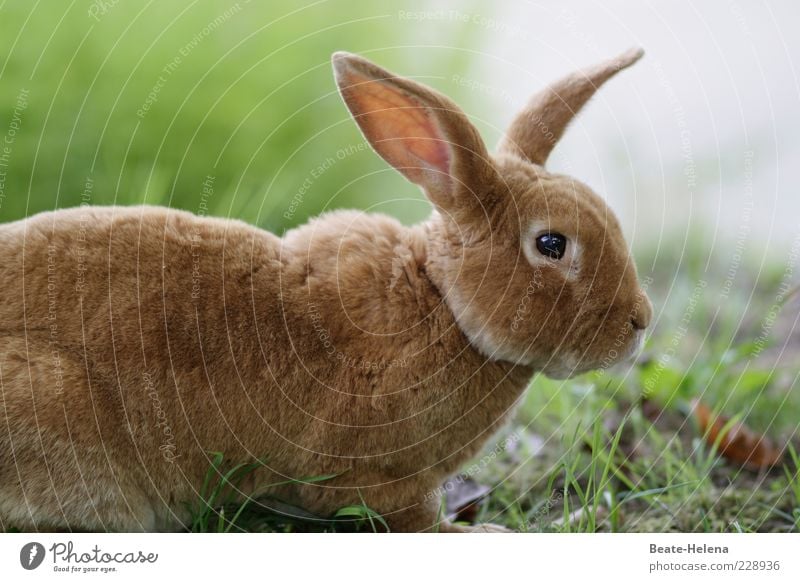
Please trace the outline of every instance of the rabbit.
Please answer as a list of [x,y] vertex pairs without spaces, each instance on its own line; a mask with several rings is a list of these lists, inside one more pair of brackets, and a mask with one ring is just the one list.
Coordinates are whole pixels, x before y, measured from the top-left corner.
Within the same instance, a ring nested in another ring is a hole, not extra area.
[[47,212],[0,226],[0,383],[3,427],[0,431],[0,527],[32,531],[179,531],[188,529],[216,451],[225,459],[214,480],[239,461],[259,464],[234,491],[241,499],[268,494],[327,519],[343,506],[364,504],[379,514],[391,532],[504,532],[502,526],[453,524],[442,515],[441,485],[481,450],[508,421],[535,373],[562,379],[628,359],[638,351],[653,313],[616,218],[601,198],[574,178],[548,172],[543,165],[572,118],[605,81],[640,58],[642,50],[635,49],[558,81],[540,93],[516,116],[492,156],[468,117],[446,97],[425,85],[395,75],[356,55],[338,52],[331,58],[339,93],[369,144],[386,162],[422,189],[434,208],[428,220],[408,228],[386,215],[337,210],[318,217],[280,237],[245,223],[156,207],[81,207]]

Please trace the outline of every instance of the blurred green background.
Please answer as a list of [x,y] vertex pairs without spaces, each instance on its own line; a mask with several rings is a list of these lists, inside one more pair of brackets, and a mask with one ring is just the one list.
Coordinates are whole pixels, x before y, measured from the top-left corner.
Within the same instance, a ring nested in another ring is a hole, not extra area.
[[[426,216],[430,209],[417,189],[395,174],[367,148],[336,93],[329,61],[334,50],[360,52],[398,72],[417,75],[463,102],[469,100],[443,76],[465,71],[471,59],[460,47],[475,46],[477,27],[450,20],[424,22],[403,18],[402,13],[425,10],[425,2],[361,3],[333,0],[304,4],[283,0],[260,3],[244,1],[130,2],[103,0],[71,2],[11,0],[0,5],[0,138],[16,128],[1,171],[0,221],[7,222],[41,211],[81,204],[158,204],[199,212],[203,183],[212,175],[214,192],[207,213],[235,217],[280,233],[327,208],[355,207],[384,211],[410,223]],[[21,91],[28,91],[24,108],[17,106]]]

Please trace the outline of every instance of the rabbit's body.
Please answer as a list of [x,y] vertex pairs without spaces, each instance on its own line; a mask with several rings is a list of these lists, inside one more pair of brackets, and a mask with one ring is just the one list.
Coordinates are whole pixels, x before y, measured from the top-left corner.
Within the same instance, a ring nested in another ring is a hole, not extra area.
[[388,513],[426,500],[441,481],[477,451],[511,409],[533,372],[527,368],[488,360],[470,347],[425,271],[426,246],[431,240],[423,228],[407,229],[388,217],[337,212],[287,234],[284,240],[244,224],[157,208],[82,208],[43,214],[0,227],[2,383],[10,430],[0,438],[0,520],[22,528],[62,528],[130,530],[176,529],[186,518],[186,506],[199,503],[198,492],[208,468],[207,451],[221,451],[226,459],[263,460],[272,472],[260,470],[250,488],[285,479],[342,474],[329,482],[280,490],[286,497],[323,516],[359,499],[351,487]]
[[[268,485],[292,480],[269,492],[326,518],[342,506],[365,503],[399,531],[465,531],[440,517],[440,484],[476,453],[506,419],[535,371],[563,377],[623,360],[637,351],[652,313],[616,219],[600,197],[574,179],[546,172],[542,164],[568,123],[599,85],[642,55],[634,51],[567,78],[541,93],[514,121],[495,155],[490,155],[471,121],[447,97],[350,54],[334,55],[334,68],[341,95],[372,147],[395,168],[423,189],[436,210],[426,223],[407,228],[387,216],[335,211],[279,237],[242,223],[158,208],[81,208],[47,213],[0,227],[0,389],[4,429],[0,430],[0,526],[27,529],[173,530],[186,526],[210,467],[210,452],[221,452],[227,463],[264,462],[241,486],[240,494],[259,493]],[[304,484],[297,481],[324,476],[329,480]]]

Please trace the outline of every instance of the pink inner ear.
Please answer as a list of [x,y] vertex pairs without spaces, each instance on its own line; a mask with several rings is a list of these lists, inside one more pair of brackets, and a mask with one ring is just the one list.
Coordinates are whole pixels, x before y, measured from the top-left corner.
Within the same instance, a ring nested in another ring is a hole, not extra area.
[[[386,82],[375,81],[351,71],[348,75],[345,97],[366,137],[381,156],[413,182],[423,186],[431,186],[430,181],[450,180],[451,147],[428,109],[414,98]],[[431,176],[429,170],[434,170],[437,175]]]

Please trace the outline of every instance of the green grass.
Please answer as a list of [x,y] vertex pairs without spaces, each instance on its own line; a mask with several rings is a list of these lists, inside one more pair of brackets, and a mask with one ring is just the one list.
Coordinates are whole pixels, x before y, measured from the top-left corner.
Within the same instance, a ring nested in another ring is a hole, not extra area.
[[209,452],[210,465],[199,493],[199,501],[188,507],[190,518],[188,529],[194,533],[267,532],[289,532],[293,531],[316,532],[390,531],[383,517],[367,506],[360,494],[361,503],[340,508],[331,516],[318,516],[284,502],[273,495],[273,491],[283,485],[318,483],[332,479],[337,475],[323,475],[273,482],[248,494],[243,493],[243,482],[249,476],[257,477],[257,472],[266,465],[265,460],[248,463],[229,463],[220,452]]

